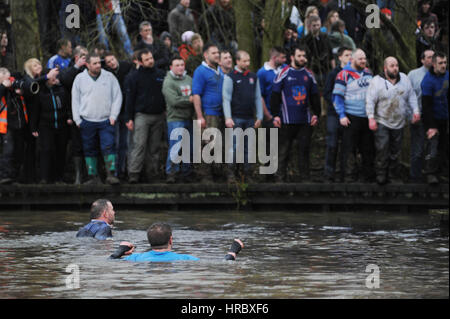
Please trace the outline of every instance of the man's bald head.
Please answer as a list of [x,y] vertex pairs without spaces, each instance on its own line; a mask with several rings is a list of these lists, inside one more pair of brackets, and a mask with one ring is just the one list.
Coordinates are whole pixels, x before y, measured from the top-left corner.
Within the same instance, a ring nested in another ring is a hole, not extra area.
[[366,60],[366,55],[364,51],[360,49],[356,49],[352,56],[352,68],[353,68],[360,71],[364,70],[366,68],[367,58]]
[[386,78],[391,79],[395,79],[398,77],[399,73],[399,67],[398,60],[394,57],[389,57],[384,60],[384,70]]
[[384,61],[384,67],[385,67],[390,64],[397,63],[398,65],[398,60],[394,57],[387,57]]

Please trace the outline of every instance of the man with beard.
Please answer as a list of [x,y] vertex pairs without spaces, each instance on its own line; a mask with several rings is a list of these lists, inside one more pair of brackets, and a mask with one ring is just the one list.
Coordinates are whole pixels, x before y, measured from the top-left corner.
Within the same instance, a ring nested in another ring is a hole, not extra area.
[[160,178],[159,165],[160,144],[163,137],[165,104],[162,88],[165,75],[165,71],[157,68],[155,60],[151,51],[143,48],[138,54],[138,59],[141,67],[129,78],[126,88],[126,125],[130,131],[134,131],[133,138],[133,144],[130,155],[128,167],[129,179],[130,183],[139,183],[141,172],[145,165],[145,174],[148,182],[154,182]]
[[398,160],[402,149],[403,129],[406,123],[406,115],[413,112],[413,124],[420,121],[420,113],[415,92],[409,79],[404,73],[399,72],[399,67],[397,59],[393,57],[387,57],[384,62],[384,72],[374,77],[371,82],[368,88],[366,98],[366,111],[369,121],[369,129],[374,132],[376,153],[375,161],[376,181],[379,185],[383,185],[387,183],[389,179],[398,177],[399,167]]
[[115,212],[112,204],[109,200],[105,199],[97,199],[91,206],[91,220],[88,224],[81,228],[76,235],[76,237],[90,237],[95,238],[101,240],[105,240],[112,237],[112,233],[111,229],[115,219]]
[[347,65],[337,76],[333,92],[333,103],[340,120],[340,125],[344,127],[343,137],[342,158],[342,173],[343,183],[349,176],[351,182],[357,180],[356,151],[361,152],[362,162],[362,170],[364,181],[371,181],[373,173],[374,144],[373,135],[368,126],[368,121],[365,104],[367,89],[372,79],[372,75],[366,67],[367,60],[365,52],[361,49],[357,49],[352,56],[351,64]]
[[310,160],[310,145],[312,134],[312,128],[317,125],[321,110],[320,105],[320,99],[316,82],[312,74],[305,67],[307,63],[306,49],[302,47],[296,47],[291,55],[291,65],[284,68],[274,81],[270,103],[272,111],[274,126],[280,128],[279,137],[279,169],[275,176],[276,182],[282,182],[286,181],[286,171],[293,140],[299,138],[299,170],[301,179],[305,181],[309,180],[310,176],[309,166]]
[[448,178],[449,154],[448,125],[448,101],[449,73],[447,69],[447,57],[444,53],[436,52],[432,61],[433,65],[425,76],[421,84],[422,92],[423,119],[426,137],[425,166],[425,173],[427,176],[427,182],[432,185],[440,182],[436,174],[441,171],[441,175]]
[[[202,130],[208,128],[214,128],[219,129],[223,134],[224,130],[224,121],[222,105],[222,90],[224,75],[223,70],[219,67],[220,55],[218,47],[213,44],[207,44],[204,48],[203,54],[204,60],[200,66],[194,71],[192,90],[194,106],[198,122]],[[204,174],[202,181],[206,183],[211,182],[214,174],[218,175],[220,170],[219,165],[208,167],[203,166],[200,173]],[[210,140],[204,143],[210,144]]]
[[119,180],[115,177],[116,165],[115,138],[115,126],[122,104],[122,95],[118,81],[112,73],[102,69],[100,56],[91,53],[86,59],[87,65],[87,69],[76,76],[72,89],[72,107],[73,119],[80,129],[84,154],[90,180],[88,183],[101,183],[100,179],[97,173],[98,137],[100,141],[101,152],[104,157],[107,175],[106,182],[109,184],[118,184]]

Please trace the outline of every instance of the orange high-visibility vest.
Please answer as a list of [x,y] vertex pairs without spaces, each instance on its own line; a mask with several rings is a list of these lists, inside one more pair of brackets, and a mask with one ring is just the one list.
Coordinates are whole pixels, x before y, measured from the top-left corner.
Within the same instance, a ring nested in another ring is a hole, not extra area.
[[[7,132],[7,106],[6,101],[4,96],[3,96],[0,101],[0,134],[6,134]],[[23,96],[20,96],[23,107],[25,120],[28,124],[28,118],[26,106]]]

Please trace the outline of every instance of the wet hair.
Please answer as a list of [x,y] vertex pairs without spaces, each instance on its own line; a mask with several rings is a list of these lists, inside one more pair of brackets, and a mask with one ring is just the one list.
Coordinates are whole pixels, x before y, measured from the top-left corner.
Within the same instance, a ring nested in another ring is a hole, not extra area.
[[169,241],[172,235],[172,231],[171,226],[165,223],[154,223],[148,228],[147,233],[147,237],[152,249],[168,248]]
[[110,201],[106,199],[99,199],[95,201],[92,203],[90,211],[91,215],[91,219],[97,219],[101,216],[104,211],[108,209]]

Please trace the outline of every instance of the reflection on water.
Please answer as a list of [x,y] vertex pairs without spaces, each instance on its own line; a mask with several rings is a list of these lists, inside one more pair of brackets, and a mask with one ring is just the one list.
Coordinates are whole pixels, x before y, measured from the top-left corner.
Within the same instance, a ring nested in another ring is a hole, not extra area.
[[[260,298],[436,298],[449,296],[449,249],[448,234],[442,234],[439,226],[427,215],[390,214],[377,212],[365,213],[306,213],[280,212],[263,213],[211,212],[161,212],[118,211],[113,241],[101,241],[75,238],[76,231],[89,220],[88,213],[72,212],[0,212],[0,298]],[[174,251],[199,256],[200,262],[152,263],[132,263],[106,259],[117,247],[119,241],[127,240],[137,244],[137,252],[149,249],[145,229],[155,221],[169,222],[174,230]],[[222,260],[234,238],[241,238],[246,245],[235,263]],[[380,288],[372,289],[366,288],[366,278],[371,274],[365,270],[369,264],[378,265],[380,273]],[[78,265],[80,289],[67,289],[66,280],[71,273],[66,272],[67,265]]]

